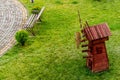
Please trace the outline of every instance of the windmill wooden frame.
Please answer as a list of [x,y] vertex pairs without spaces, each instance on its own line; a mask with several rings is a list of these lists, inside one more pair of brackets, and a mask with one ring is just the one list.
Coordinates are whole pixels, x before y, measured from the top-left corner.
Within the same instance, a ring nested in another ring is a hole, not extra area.
[[[86,47],[88,48],[86,50],[82,50],[82,52],[87,52],[87,56],[84,56],[85,59],[86,57],[86,64],[89,69],[93,72],[97,72],[102,71],[109,69],[109,62],[107,54],[106,46],[105,45],[105,40],[106,42],[109,38],[109,37],[111,34],[110,30],[107,24],[107,23],[100,24],[92,26],[89,26],[87,22],[86,21],[86,26],[81,30],[82,36],[83,37],[85,37],[81,40],[80,41],[81,45],[83,48]],[[88,44],[84,44],[84,42],[85,42],[88,41]]]

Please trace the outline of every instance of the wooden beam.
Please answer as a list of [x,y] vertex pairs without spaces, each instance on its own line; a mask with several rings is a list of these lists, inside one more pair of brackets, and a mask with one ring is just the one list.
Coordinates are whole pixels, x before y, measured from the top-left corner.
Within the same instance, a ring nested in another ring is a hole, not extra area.
[[42,7],[42,8],[39,13],[37,18],[35,19],[38,20],[39,19],[45,8],[46,7]]
[[82,50],[82,52],[90,52],[90,50]]
[[75,37],[76,42],[76,46],[78,49],[81,41],[80,33],[78,32],[76,32]]
[[92,56],[83,56],[83,58],[92,58]]
[[88,44],[84,44],[86,45],[82,45],[82,47],[88,47]]

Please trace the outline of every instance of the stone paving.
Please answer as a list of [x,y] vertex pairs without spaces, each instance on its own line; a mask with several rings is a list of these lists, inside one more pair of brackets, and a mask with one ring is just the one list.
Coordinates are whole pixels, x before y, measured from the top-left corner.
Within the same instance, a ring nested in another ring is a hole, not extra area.
[[27,12],[23,5],[19,2],[16,0],[0,0],[0,56],[2,56],[5,52],[6,51],[12,46],[15,42],[14,36],[17,30],[18,31],[20,29],[21,29],[27,18]]

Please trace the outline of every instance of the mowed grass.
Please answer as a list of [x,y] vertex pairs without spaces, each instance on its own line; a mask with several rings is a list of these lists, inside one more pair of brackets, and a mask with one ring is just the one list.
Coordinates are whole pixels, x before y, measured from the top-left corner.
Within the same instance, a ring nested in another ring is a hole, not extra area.
[[[120,1],[118,0],[111,0],[100,2],[89,0],[35,0],[34,4],[30,3],[29,0],[20,0],[28,10],[30,14],[30,10],[35,6],[45,6],[46,8],[42,15],[42,23],[40,23],[35,25],[36,32],[36,36],[32,37],[30,37],[26,45],[27,46],[21,47],[21,46],[17,44],[11,49],[3,56],[0,59],[0,79],[3,80],[119,80],[120,78],[120,40],[120,33],[119,35],[120,29],[119,25],[120,23]],[[88,53],[81,53],[81,47],[80,49],[76,49],[75,40],[75,32],[76,32],[80,31],[78,19],[77,10],[80,10],[82,20],[84,21],[88,21],[90,25],[92,25],[100,23],[107,22],[111,30],[112,34],[109,41],[106,42],[107,50],[109,58],[110,68],[109,70],[103,72],[97,73],[92,73],[86,66],[86,60],[82,58],[83,56],[87,54]]]

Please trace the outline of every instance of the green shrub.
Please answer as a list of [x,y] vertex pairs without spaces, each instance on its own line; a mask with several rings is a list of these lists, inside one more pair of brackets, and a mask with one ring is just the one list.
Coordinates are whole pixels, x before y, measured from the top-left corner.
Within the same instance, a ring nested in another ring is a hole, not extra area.
[[27,41],[28,37],[28,32],[24,30],[21,30],[17,32],[16,31],[15,38],[19,44],[20,43],[23,47],[24,46],[26,41]]
[[34,14],[38,14],[41,8],[37,6],[35,6],[34,8],[33,6],[31,13]]
[[55,3],[58,4],[63,4],[60,0],[56,0]]
[[72,4],[78,4],[78,2],[76,1],[72,1]]

